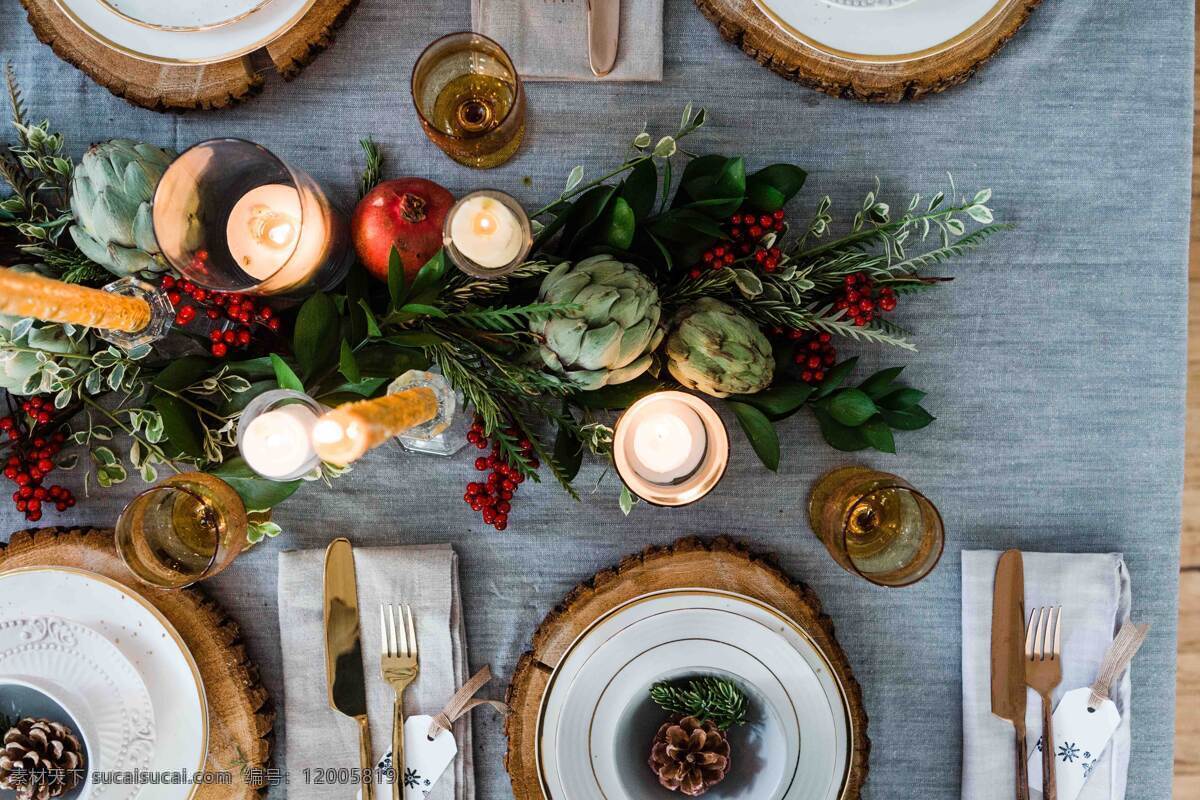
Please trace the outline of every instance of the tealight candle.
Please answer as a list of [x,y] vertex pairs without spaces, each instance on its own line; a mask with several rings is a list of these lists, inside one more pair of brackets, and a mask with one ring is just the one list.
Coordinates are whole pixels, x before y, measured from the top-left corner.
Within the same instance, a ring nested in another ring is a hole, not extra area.
[[273,480],[291,480],[310,472],[320,462],[312,441],[312,431],[324,408],[305,394],[290,390],[273,390],[256,397],[243,411],[239,424],[237,439],[239,451],[249,467],[261,476]]
[[649,395],[632,404],[618,420],[614,430],[613,453],[617,471],[628,488],[641,498],[656,505],[671,506],[685,505],[701,498],[715,487],[724,473],[728,460],[728,437],[725,427],[712,407],[696,396],[676,391],[667,391]]
[[482,277],[498,277],[516,268],[528,253],[532,243],[531,230],[528,217],[518,203],[510,195],[492,190],[479,190],[460,199],[449,211],[444,228],[444,243],[453,262],[469,274]]
[[303,218],[300,193],[296,188],[281,184],[267,184],[254,188],[241,197],[234,206],[226,222],[226,239],[231,256],[244,272],[259,281],[288,284],[315,270],[323,257],[325,238],[320,217],[305,222],[318,230],[308,230],[301,236]]

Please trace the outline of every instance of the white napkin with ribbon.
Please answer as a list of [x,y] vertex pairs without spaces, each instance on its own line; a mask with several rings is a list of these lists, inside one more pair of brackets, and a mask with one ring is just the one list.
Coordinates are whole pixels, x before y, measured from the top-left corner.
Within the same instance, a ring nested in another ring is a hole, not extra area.
[[[1065,692],[1092,684],[1117,631],[1130,614],[1131,594],[1129,575],[1121,554],[1023,553],[1026,608],[1061,605],[1063,681],[1053,694],[1055,705]],[[963,761],[961,797],[965,800],[1011,800],[1015,795],[1014,754],[1015,741],[1012,724],[991,714],[991,613],[995,571],[1001,551],[963,551],[962,556],[962,631]],[[1122,716],[1120,724],[1078,796],[1078,800],[1122,800],[1125,796],[1130,749],[1130,674],[1128,670],[1111,689],[1111,696]],[[1026,716],[1028,746],[1033,749],[1041,734],[1041,705],[1038,695],[1029,689]]]
[[[621,0],[620,36],[617,60],[612,72],[602,78],[596,78],[589,66],[587,31],[587,0],[472,0],[472,29],[495,40],[509,53],[520,76],[526,80],[571,81],[576,80],[637,81],[661,81],[663,70],[663,0]],[[613,2],[617,0],[597,0],[601,2]]]
[[[390,747],[394,692],[380,678],[380,603],[406,603],[411,606],[419,645],[420,673],[406,693],[407,714],[437,714],[468,677],[466,639],[460,599],[457,556],[449,544],[424,546],[360,548],[354,550],[368,708],[376,764]],[[331,709],[327,702],[323,620],[323,550],[281,552],[278,563],[278,599],[285,692],[286,768],[291,777],[287,795],[294,800],[326,800],[333,796],[354,797],[355,788],[313,784],[304,780],[304,769],[359,768],[357,723]],[[459,755],[430,791],[429,800],[473,800],[475,795],[470,715],[453,724]]]

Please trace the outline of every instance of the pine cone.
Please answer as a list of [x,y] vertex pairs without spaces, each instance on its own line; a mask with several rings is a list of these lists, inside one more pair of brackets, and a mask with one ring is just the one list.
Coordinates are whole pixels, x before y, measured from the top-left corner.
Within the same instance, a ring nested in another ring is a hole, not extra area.
[[656,735],[648,762],[663,787],[693,797],[704,794],[707,790],[725,778],[730,765],[730,745],[724,734],[709,719],[702,722],[694,716],[674,718],[661,726]]
[[0,753],[0,788],[15,791],[17,800],[47,800],[58,797],[75,788],[84,776],[84,754],[80,740],[64,725],[44,719],[24,718],[8,730],[3,739],[3,749]]

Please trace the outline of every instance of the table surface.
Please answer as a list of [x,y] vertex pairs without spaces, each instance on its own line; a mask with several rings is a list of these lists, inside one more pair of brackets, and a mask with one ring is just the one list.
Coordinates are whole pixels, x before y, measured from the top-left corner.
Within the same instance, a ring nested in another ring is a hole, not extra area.
[[[905,302],[896,319],[918,332],[921,353],[865,351],[868,364],[910,364],[906,376],[928,391],[937,422],[923,433],[901,435],[899,455],[867,454],[859,460],[903,474],[938,502],[948,527],[947,555],[935,574],[912,589],[874,589],[838,570],[807,528],[802,511],[807,489],[823,471],[848,459],[826,447],[807,417],[787,424],[780,475],[767,474],[737,434],[727,479],[704,502],[684,510],[638,509],[626,520],[617,508],[618,485],[595,464],[580,473],[585,500],[575,505],[549,485],[522,488],[507,532],[486,530],[460,501],[472,454],[444,461],[383,448],[330,489],[309,486],[276,511],[285,536],[244,557],[208,587],[242,625],[276,703],[283,705],[275,594],[277,549],[322,546],[335,535],[349,535],[358,545],[452,541],[460,552],[472,665],[490,664],[504,680],[540,618],[578,581],[634,550],[687,534],[730,533],[779,554],[783,567],[818,590],[864,689],[873,743],[869,795],[883,797],[954,797],[960,771],[959,550],[967,548],[1124,552],[1132,574],[1135,614],[1155,626],[1135,666],[1134,741],[1128,797],[1149,800],[1170,796],[1181,488],[1183,468],[1189,172],[1192,116],[1193,7],[1165,0],[1128,4],[1044,3],[1021,33],[966,86],[912,105],[872,106],[831,99],[785,82],[726,45],[686,0],[667,0],[665,81],[661,84],[530,84],[528,141],[516,160],[485,176],[445,160],[420,134],[407,93],[410,64],[428,40],[468,24],[468,5],[363,0],[336,43],[292,84],[270,82],[263,95],[242,108],[214,114],[161,116],[120,103],[35,41],[16,0],[0,0],[0,56],[13,61],[35,117],[52,116],[78,152],[92,140],[122,135],[177,147],[217,134],[250,137],[309,171],[348,204],[359,165],[356,139],[372,133],[391,157],[389,173],[429,175],[457,192],[487,184],[508,189],[532,205],[556,193],[574,163],[594,173],[622,158],[624,144],[648,119],[652,131],[667,131],[689,99],[709,107],[711,121],[692,146],[704,151],[742,152],[755,164],[792,160],[811,170],[794,215],[804,217],[827,192],[845,220],[877,175],[894,206],[913,192],[942,189],[948,169],[964,192],[991,185],[994,209],[1018,228],[951,267],[957,279],[948,290]],[[476,715],[479,798],[509,798],[500,721],[483,711]],[[111,524],[135,481],[43,522]],[[25,527],[9,505],[0,509],[0,530]]]

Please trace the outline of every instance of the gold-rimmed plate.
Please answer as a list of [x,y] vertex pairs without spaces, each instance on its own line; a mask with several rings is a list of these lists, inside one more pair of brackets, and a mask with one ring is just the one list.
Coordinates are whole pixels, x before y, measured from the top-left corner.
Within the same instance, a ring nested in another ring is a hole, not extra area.
[[192,31],[209,30],[238,22],[259,10],[273,0],[172,0],[168,3],[161,0],[98,0],[113,13],[135,24],[151,29],[169,31]]

